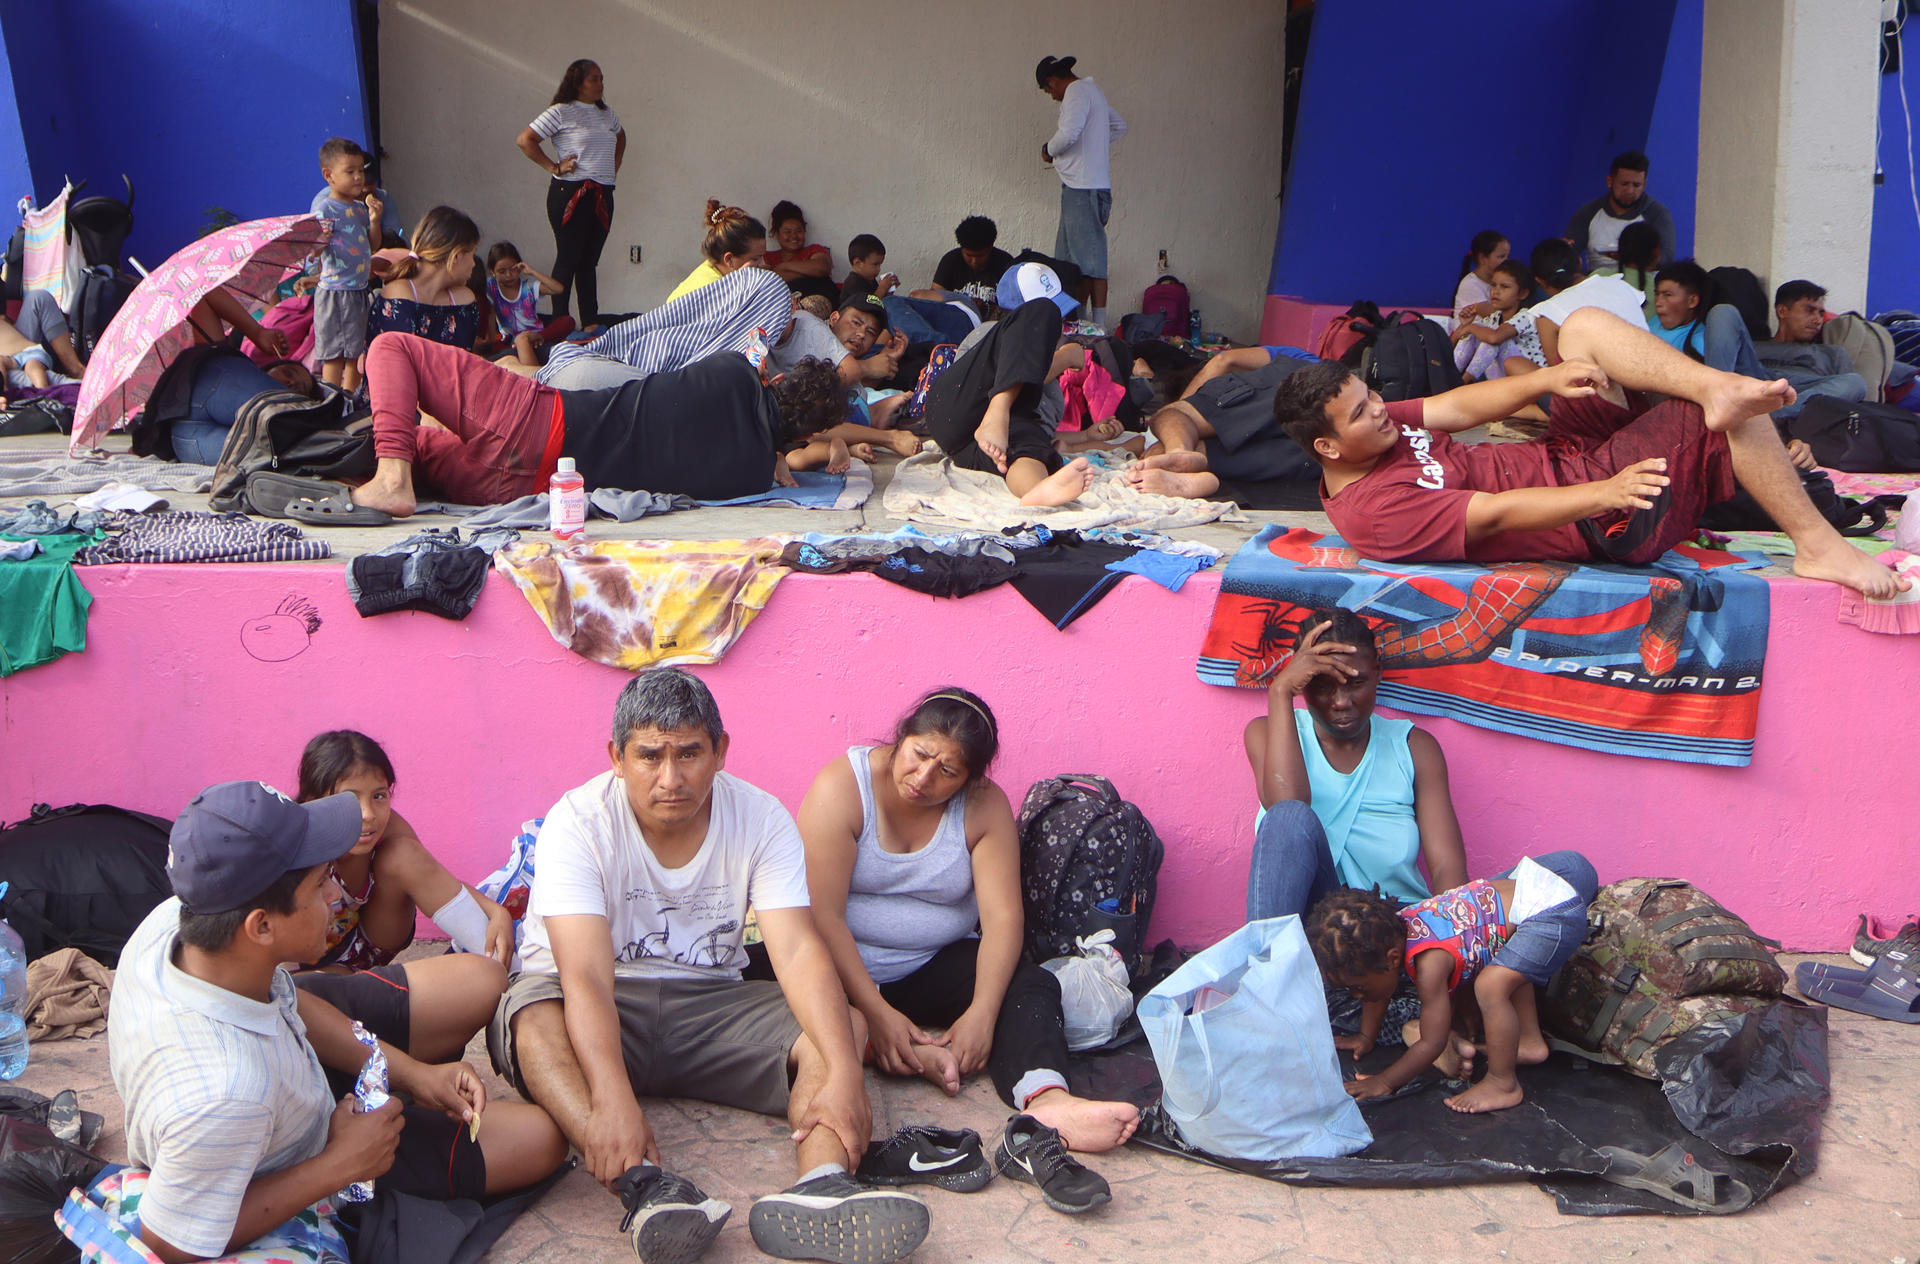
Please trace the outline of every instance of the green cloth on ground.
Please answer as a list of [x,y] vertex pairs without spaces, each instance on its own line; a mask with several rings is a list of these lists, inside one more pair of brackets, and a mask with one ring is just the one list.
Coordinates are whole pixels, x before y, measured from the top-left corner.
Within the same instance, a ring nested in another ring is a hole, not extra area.
[[0,534],[0,540],[36,539],[43,551],[24,561],[0,561],[0,678],[85,648],[87,620],[92,598],[76,575],[71,559],[78,549],[101,538],[97,533],[67,532],[53,535],[29,537]]

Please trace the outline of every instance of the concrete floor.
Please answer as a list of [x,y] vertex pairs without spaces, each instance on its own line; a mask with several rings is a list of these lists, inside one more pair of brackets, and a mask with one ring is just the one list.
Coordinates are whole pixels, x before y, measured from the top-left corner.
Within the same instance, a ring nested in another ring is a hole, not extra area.
[[[1000,1179],[974,1195],[959,1195],[923,1187],[934,1218],[932,1234],[913,1258],[923,1264],[1131,1261],[1282,1262],[1289,1264],[1377,1264],[1386,1259],[1438,1264],[1509,1260],[1538,1264],[1614,1264],[1652,1260],[1712,1264],[1913,1264],[1920,1256],[1920,1050],[1920,1028],[1831,1012],[1832,1096],[1817,1173],[1752,1210],[1726,1218],[1648,1216],[1599,1219],[1560,1216],[1550,1196],[1526,1183],[1420,1190],[1300,1189],[1206,1167],[1136,1147],[1090,1159],[1114,1187],[1114,1202],[1090,1216],[1066,1217],[1048,1210],[1032,1187]],[[735,1206],[734,1216],[706,1259],[718,1264],[759,1258],[744,1223],[752,1198],[792,1182],[791,1151],[783,1122],[696,1101],[647,1101],[647,1114],[668,1165]],[[622,1264],[635,1258],[617,1231],[619,1203],[581,1171],[574,1171],[518,1221],[487,1258],[500,1264]],[[106,1038],[35,1045],[22,1085],[46,1095],[72,1087],[85,1107],[108,1118],[97,1152],[124,1161],[123,1112],[110,1080]],[[1007,1113],[982,1075],[949,1102],[929,1084],[869,1075],[876,1135],[913,1121],[976,1128],[991,1146]],[[489,1069],[482,1041],[467,1050],[494,1098],[513,1094]],[[440,948],[418,944],[409,955]]]

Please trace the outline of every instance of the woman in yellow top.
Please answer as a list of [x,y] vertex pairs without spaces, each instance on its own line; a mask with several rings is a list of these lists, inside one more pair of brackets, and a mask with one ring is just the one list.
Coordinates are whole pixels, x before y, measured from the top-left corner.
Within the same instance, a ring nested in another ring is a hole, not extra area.
[[716,199],[708,199],[704,219],[706,230],[703,246],[704,260],[668,295],[668,302],[699,289],[740,268],[764,266],[767,232],[762,223],[738,207],[724,206]]

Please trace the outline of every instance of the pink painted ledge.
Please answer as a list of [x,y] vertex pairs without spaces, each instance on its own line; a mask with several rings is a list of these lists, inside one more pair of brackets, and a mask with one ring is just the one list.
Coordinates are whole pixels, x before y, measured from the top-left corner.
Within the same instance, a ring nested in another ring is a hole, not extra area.
[[[1316,303],[1303,299],[1279,295],[1268,295],[1264,306],[1259,343],[1269,346],[1288,345],[1314,350],[1328,322],[1346,311],[1351,303]],[[1379,307],[1384,314],[1397,310],[1409,310],[1440,317],[1451,316],[1450,309],[1380,302]]]
[[[87,651],[0,681],[0,817],[19,819],[34,802],[107,801],[171,817],[198,788],[221,779],[259,777],[290,791],[303,741],[328,727],[362,728],[386,744],[400,775],[395,805],[457,874],[475,880],[496,866],[517,826],[605,767],[612,703],[626,676],[558,647],[508,580],[494,574],[474,614],[461,624],[414,612],[362,620],[351,606],[338,565],[86,567],[81,578],[95,597]],[[884,740],[897,713],[921,690],[955,682],[980,691],[1001,717],[1004,752],[993,773],[1016,801],[1033,780],[1060,772],[1100,772],[1141,805],[1168,845],[1153,933],[1198,946],[1241,923],[1254,802],[1240,734],[1265,697],[1198,683],[1193,660],[1218,590],[1217,573],[1202,573],[1177,595],[1132,576],[1066,632],[1057,632],[1010,589],[941,602],[867,576],[790,576],[723,663],[696,669],[712,685],[734,738],[728,767],[797,806],[817,769],[854,742]],[[1571,847],[1589,854],[1604,881],[1641,873],[1692,879],[1792,949],[1842,949],[1862,910],[1890,918],[1920,911],[1910,770],[1884,761],[1912,731],[1920,701],[1920,643],[1838,625],[1833,587],[1778,579],[1756,762],[1739,770],[1605,756],[1420,717],[1444,748],[1473,873],[1493,873],[1524,854]],[[278,611],[290,598],[312,604],[319,629]]]

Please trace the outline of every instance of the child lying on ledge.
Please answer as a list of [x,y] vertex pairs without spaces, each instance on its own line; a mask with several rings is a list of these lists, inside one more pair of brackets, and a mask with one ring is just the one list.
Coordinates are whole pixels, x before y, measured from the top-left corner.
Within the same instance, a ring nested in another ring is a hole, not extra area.
[[1478,879],[1403,908],[1376,893],[1341,888],[1323,897],[1308,914],[1305,932],[1326,983],[1351,988],[1364,1002],[1359,1035],[1337,1037],[1335,1044],[1360,1058],[1372,1050],[1402,968],[1414,979],[1421,1003],[1420,1017],[1405,1027],[1406,1052],[1384,1072],[1348,1081],[1346,1088],[1357,1099],[1385,1096],[1404,1086],[1430,1066],[1465,1078],[1476,1050],[1469,1041],[1453,1036],[1460,1019],[1477,1006],[1484,1032],[1486,1077],[1446,1102],[1458,1112],[1479,1113],[1513,1107],[1523,1100],[1515,1066],[1543,1062],[1548,1052],[1539,1023],[1533,987],[1543,987],[1586,939],[1587,909],[1599,887],[1592,865],[1577,852],[1560,851],[1525,860],[1495,880]]

